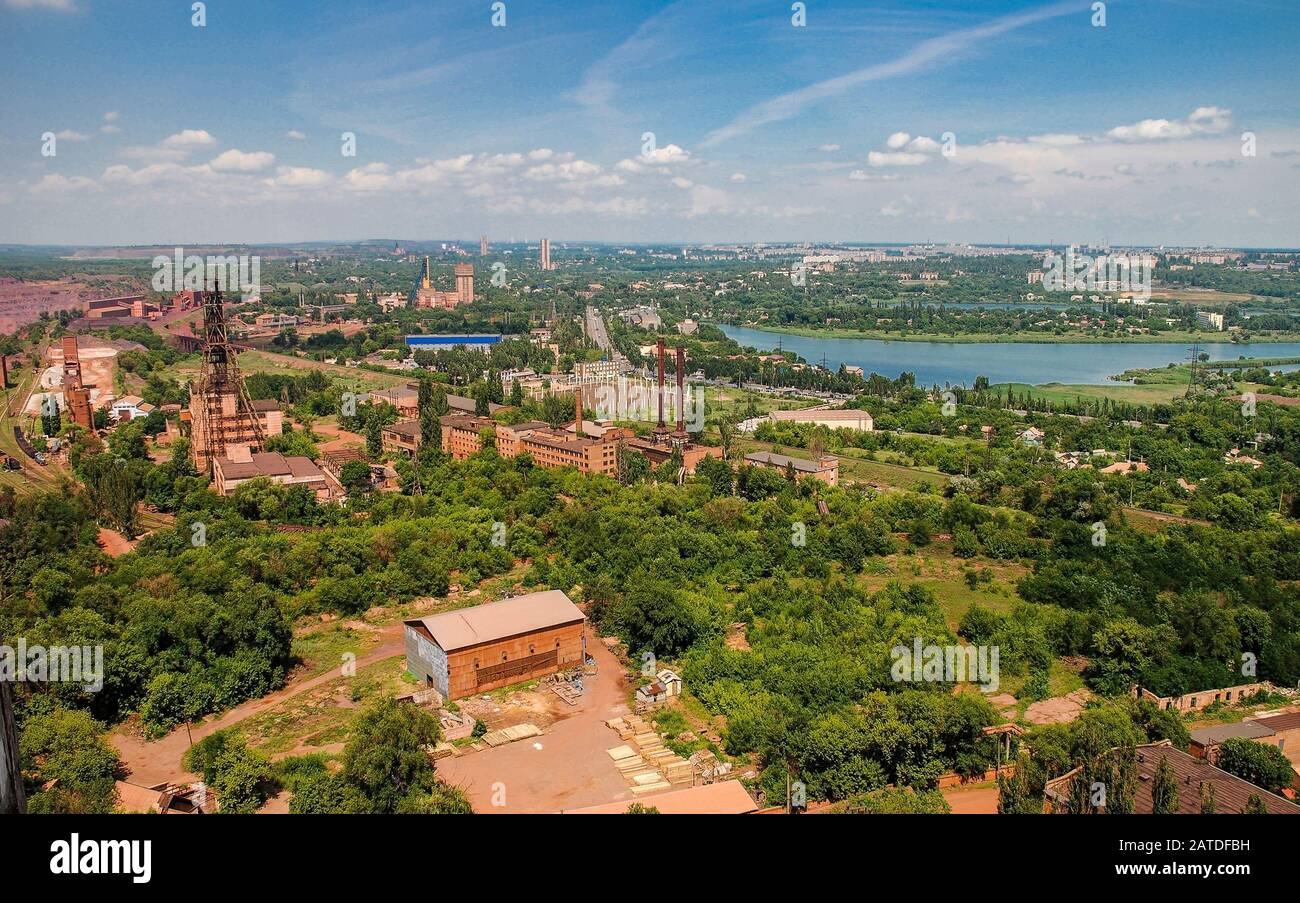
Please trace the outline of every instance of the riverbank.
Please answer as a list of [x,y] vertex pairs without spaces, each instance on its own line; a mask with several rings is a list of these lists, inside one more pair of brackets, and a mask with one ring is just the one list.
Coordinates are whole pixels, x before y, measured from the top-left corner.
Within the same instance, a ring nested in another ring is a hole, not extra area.
[[1101,336],[1087,332],[1075,332],[1058,335],[983,333],[969,333],[953,335],[937,333],[895,333],[878,330],[859,330],[830,328],[784,327],[744,324],[740,328],[778,335],[792,335],[806,338],[845,339],[858,339],[879,341],[954,344],[1091,344],[1104,345],[1127,344],[1184,344],[1194,342],[1239,345],[1244,348],[1260,344],[1300,342],[1300,332],[1252,334],[1250,342],[1234,342],[1226,333],[1184,331],[1126,336]]
[[[743,347],[756,347],[765,351],[777,347],[836,372],[842,365],[862,368],[864,374],[876,373],[892,379],[902,372],[913,374],[918,385],[972,385],[979,376],[991,383],[1056,384],[1063,386],[1095,385],[1116,386],[1115,375],[1130,370],[1161,370],[1187,363],[1192,342],[1181,343],[1097,342],[931,342],[836,337],[820,333],[810,336],[785,331],[759,330],[723,325],[722,331]],[[1300,357],[1300,342],[1248,345],[1199,341],[1194,344],[1212,361],[1230,361],[1238,357],[1272,360],[1287,357]]]

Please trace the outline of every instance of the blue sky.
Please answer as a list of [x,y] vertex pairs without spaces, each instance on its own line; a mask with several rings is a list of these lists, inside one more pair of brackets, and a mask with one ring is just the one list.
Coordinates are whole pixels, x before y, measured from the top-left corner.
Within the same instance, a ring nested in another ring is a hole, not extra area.
[[[190,3],[159,0],[0,0],[0,242],[63,243],[259,242],[398,237],[651,241],[1065,241],[1152,244],[1300,245],[1300,88],[1295,49],[1300,40],[1300,3],[1284,0],[1111,0],[1099,28],[1089,0],[806,2],[806,26],[795,27],[790,2],[581,2],[505,0],[506,25],[494,28],[490,0],[451,3],[357,0],[208,0],[205,27],[193,27]],[[343,132],[356,134],[356,156],[341,154]],[[54,156],[41,155],[45,133],[56,134]],[[1254,134],[1254,156],[1243,154],[1245,132]]]

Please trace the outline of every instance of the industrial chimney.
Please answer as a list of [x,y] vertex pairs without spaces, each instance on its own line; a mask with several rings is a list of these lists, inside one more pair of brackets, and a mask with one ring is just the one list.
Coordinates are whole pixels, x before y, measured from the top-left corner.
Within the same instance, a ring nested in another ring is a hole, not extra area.
[[657,431],[662,432],[666,429],[664,417],[665,364],[665,350],[664,341],[661,336],[657,341],[656,349],[657,357],[657,374],[658,412]]
[[583,409],[581,387],[580,384],[575,387],[575,434],[576,438],[583,438]]
[[680,435],[685,434],[684,423],[684,379],[685,357],[684,347],[678,346],[676,352],[677,411],[676,432]]

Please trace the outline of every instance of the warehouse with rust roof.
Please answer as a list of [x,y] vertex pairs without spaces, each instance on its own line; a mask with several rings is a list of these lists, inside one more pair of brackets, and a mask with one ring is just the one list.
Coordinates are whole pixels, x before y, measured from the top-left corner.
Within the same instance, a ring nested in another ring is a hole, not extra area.
[[407,668],[446,702],[584,665],[586,653],[585,614],[560,590],[548,590],[405,622]]

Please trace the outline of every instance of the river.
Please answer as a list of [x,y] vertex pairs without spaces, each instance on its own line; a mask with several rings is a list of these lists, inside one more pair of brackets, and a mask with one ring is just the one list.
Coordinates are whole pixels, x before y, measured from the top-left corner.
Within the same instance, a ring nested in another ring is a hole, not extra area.
[[[1181,343],[961,343],[888,341],[884,340],[803,336],[724,325],[721,331],[743,346],[752,346],[764,351],[775,349],[779,340],[783,350],[795,352],[811,364],[824,362],[834,371],[842,364],[862,366],[865,374],[873,372],[892,378],[904,371],[914,372],[918,385],[972,384],[976,376],[986,376],[992,383],[1015,382],[1024,383],[1105,384],[1110,377],[1130,368],[1156,368],[1188,359],[1188,346]],[[1235,360],[1239,357],[1256,358],[1300,357],[1300,343],[1258,343],[1252,344],[1212,343],[1199,346],[1210,360]]]

